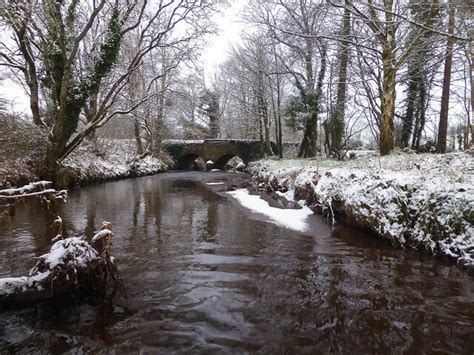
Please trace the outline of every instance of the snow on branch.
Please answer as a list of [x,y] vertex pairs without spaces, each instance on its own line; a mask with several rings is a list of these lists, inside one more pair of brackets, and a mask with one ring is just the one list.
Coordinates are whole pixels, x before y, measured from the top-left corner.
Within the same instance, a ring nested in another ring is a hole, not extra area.
[[41,197],[46,199],[48,201],[60,200],[64,202],[67,200],[67,190],[56,190],[50,187],[53,183],[49,181],[39,181],[37,182],[33,182],[19,188],[12,188],[8,189],[0,190],[0,204],[11,204],[27,198]]

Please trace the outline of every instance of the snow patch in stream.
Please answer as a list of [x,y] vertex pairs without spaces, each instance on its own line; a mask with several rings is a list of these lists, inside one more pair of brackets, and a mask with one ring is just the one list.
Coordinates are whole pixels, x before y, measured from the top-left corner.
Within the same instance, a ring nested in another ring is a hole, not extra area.
[[320,206],[331,212],[335,201],[350,214],[355,221],[368,227],[382,237],[390,240],[396,245],[413,247],[452,257],[461,264],[474,267],[474,226],[472,222],[474,207],[474,159],[469,153],[457,152],[445,154],[423,154],[395,153],[382,157],[367,157],[343,162],[331,160],[262,160],[250,163],[248,169],[261,186],[274,190],[288,191],[279,195],[291,199],[296,191],[300,191],[311,196]]
[[307,217],[314,213],[309,208],[305,206],[301,209],[283,209],[270,206],[268,202],[264,200],[258,195],[251,195],[247,189],[238,189],[227,193],[236,199],[237,199],[240,204],[246,208],[250,209],[253,212],[264,215],[277,225],[298,231],[303,232],[308,229],[308,225],[306,221]]
[[295,193],[294,189],[291,189],[286,192],[276,191],[277,194],[283,197],[289,201],[294,201],[295,199]]
[[223,182],[209,182],[205,184],[208,185],[212,185],[210,186],[215,185],[221,185],[225,183]]

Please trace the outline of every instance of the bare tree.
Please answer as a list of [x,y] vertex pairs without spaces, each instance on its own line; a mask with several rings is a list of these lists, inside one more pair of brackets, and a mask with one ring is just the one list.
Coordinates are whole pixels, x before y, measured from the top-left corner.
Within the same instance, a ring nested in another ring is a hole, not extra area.
[[[409,57],[423,37],[424,33],[430,29],[435,14],[438,8],[438,2],[434,0],[428,4],[429,10],[421,23],[417,23],[406,14],[409,9],[405,6],[400,6],[393,0],[387,0],[380,4],[371,0],[361,4],[350,1],[343,6],[347,9],[368,28],[377,41],[377,47],[371,49],[380,56],[383,70],[380,119],[379,128],[380,132],[379,147],[382,155],[389,154],[394,147],[394,121],[396,93],[395,89],[397,72]],[[418,24],[412,30],[402,31],[408,22]]]
[[[13,1],[1,0],[0,5],[4,10],[1,15],[1,22],[10,29],[15,44],[13,48],[2,43],[0,50],[1,64],[22,73],[30,95],[30,106],[34,122],[49,131],[49,143],[47,153],[42,169],[42,176],[54,178],[58,162],[69,154],[92,132],[118,114],[128,114],[153,95],[144,97],[130,107],[121,107],[114,110],[121,93],[125,90],[129,78],[142,64],[145,56],[164,46],[176,46],[194,40],[207,31],[206,22],[209,6],[199,1],[163,1],[158,4],[151,4],[146,0],[134,2],[108,2],[104,0],[83,4],[73,0],[64,2],[47,1],[39,2],[33,0]],[[127,61],[119,61],[121,45],[124,39],[134,34],[137,39],[134,52]],[[87,102],[97,94],[97,106],[85,124],[79,125]],[[99,34],[100,45],[86,45],[93,29]],[[181,25],[183,29],[178,32],[164,43],[163,39]],[[41,117],[40,106],[49,106],[47,117]],[[40,94],[40,86],[48,93],[44,98]],[[87,58],[86,65],[81,67],[81,58]]]
[[[302,104],[300,107],[305,110],[303,121],[303,136],[298,156],[308,157],[315,156],[317,152],[317,135],[318,115],[321,109],[321,98],[326,66],[326,59],[327,45],[320,35],[325,23],[324,19],[327,14],[327,6],[323,3],[302,0],[297,2],[261,3],[255,10],[252,18],[253,22],[258,24],[267,30],[272,39],[276,41],[287,49],[287,55],[279,56],[287,72],[292,78]],[[319,66],[319,73],[316,74],[317,63]]]

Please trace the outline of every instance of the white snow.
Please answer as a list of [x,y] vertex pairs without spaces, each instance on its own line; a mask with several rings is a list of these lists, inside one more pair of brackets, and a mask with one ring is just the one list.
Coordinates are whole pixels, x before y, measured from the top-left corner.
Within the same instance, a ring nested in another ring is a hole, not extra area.
[[[52,184],[52,182],[50,181],[36,181],[38,182],[33,182],[19,188],[12,188],[8,189],[0,190],[0,195],[9,196],[13,195],[17,195],[30,194],[36,192],[38,187],[43,190],[44,189]],[[51,189],[53,193],[56,191]]]
[[41,281],[46,278],[50,275],[50,270],[45,272],[41,273],[29,277],[25,276],[21,277],[5,278],[0,278],[0,295],[9,295],[14,293],[20,288],[24,289],[34,287],[37,282]]
[[212,185],[210,186],[217,185],[221,185],[225,183],[223,182],[209,182],[205,184],[208,185]]
[[103,230],[98,231],[94,236],[91,241],[93,242],[99,239],[104,238],[108,236],[112,237],[113,235],[112,231],[111,231],[107,229],[103,229]]
[[[77,237],[72,237],[58,241],[51,247],[50,252],[40,257],[49,265],[50,270],[61,264],[65,264],[73,262],[74,266],[79,267],[85,266],[89,262],[98,257],[97,252],[85,241]],[[107,230],[107,232],[111,232]]]
[[308,216],[314,214],[309,208],[305,206],[301,209],[283,209],[271,207],[268,202],[264,200],[258,195],[251,195],[247,189],[238,189],[234,191],[228,192],[228,194],[235,198],[241,205],[253,212],[261,214],[269,218],[273,223],[291,229],[302,232],[306,231],[308,227],[306,220]]
[[474,200],[474,158],[467,153],[451,153],[449,154],[394,154],[383,157],[373,157],[369,156],[344,162],[309,160],[267,160],[251,163],[249,169],[256,179],[271,189],[285,191],[280,193],[289,199],[300,195],[310,199],[331,214],[334,203],[354,220],[370,228],[382,236],[401,246],[408,246],[424,249],[453,257],[460,263],[474,265],[474,231],[473,222]]
[[[31,270],[28,276],[5,278],[0,278],[0,295],[7,296],[16,292],[25,291],[30,288],[35,288],[38,290],[41,286],[36,284],[52,275],[54,276],[54,272],[55,268],[60,268],[73,266],[76,269],[86,267],[91,262],[98,258],[97,252],[90,244],[78,237],[69,237],[69,238],[55,242],[51,248],[49,253],[40,256],[37,264]],[[103,232],[113,233],[108,230],[104,230]]]
[[64,166],[74,171],[82,181],[95,180],[102,180],[114,178],[119,178],[131,176],[140,176],[152,174],[164,171],[168,168],[164,162],[157,158],[148,155],[142,159],[138,159],[136,155],[136,146],[133,140],[121,139],[101,139],[101,154],[97,154],[93,144],[85,142],[74,151],[62,162]]
[[289,201],[294,201],[295,199],[294,189],[291,189],[285,192],[277,191],[276,192],[277,194],[283,197]]

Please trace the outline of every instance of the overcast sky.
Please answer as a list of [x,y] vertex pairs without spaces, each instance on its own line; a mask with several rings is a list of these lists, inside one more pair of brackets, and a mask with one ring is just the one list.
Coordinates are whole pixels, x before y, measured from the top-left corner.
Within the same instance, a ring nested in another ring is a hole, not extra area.
[[208,40],[208,47],[204,50],[202,58],[205,68],[205,70],[208,75],[214,72],[217,66],[224,61],[227,56],[228,52],[232,45],[239,43],[240,37],[245,25],[242,22],[242,18],[241,16],[247,1],[245,0],[231,0],[226,4],[222,4],[220,8],[223,10],[215,15],[214,20],[218,28],[218,34],[210,37]]
[[[22,87],[7,79],[0,81],[0,96],[10,101],[12,106],[12,111],[17,112],[24,112],[29,113],[29,100],[27,96]],[[8,43],[9,42],[8,37],[6,33],[0,30],[0,41]]]

